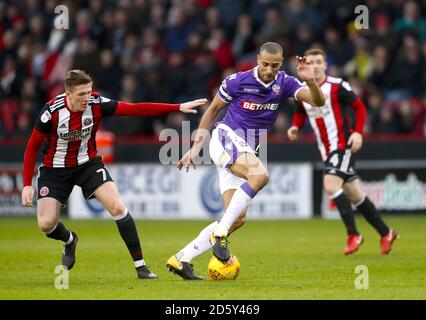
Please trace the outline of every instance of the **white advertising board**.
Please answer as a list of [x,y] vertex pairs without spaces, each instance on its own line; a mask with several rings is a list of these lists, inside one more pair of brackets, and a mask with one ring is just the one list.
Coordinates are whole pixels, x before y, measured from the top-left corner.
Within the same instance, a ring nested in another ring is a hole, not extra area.
[[[223,204],[219,190],[218,177],[215,166],[201,166],[189,172],[179,171],[174,166],[152,165],[109,165],[108,169],[118,188],[123,200],[133,217],[145,219],[205,219],[220,218],[223,213]],[[312,214],[312,174],[313,170],[310,163],[304,164],[273,164],[268,166],[270,173],[270,180],[268,186],[259,192],[253,201],[248,215],[248,219],[291,219],[310,218]],[[75,187],[69,199],[69,214],[71,218],[109,217],[108,213],[96,199],[87,201],[83,197],[80,188]]]

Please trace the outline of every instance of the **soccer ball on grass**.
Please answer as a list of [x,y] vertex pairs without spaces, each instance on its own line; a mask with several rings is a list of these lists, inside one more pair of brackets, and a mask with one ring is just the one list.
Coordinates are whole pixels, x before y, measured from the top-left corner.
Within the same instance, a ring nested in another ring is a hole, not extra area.
[[208,271],[212,279],[217,280],[233,280],[237,278],[240,272],[240,263],[235,255],[231,255],[230,259],[225,263],[219,260],[214,256],[211,257],[208,264]]

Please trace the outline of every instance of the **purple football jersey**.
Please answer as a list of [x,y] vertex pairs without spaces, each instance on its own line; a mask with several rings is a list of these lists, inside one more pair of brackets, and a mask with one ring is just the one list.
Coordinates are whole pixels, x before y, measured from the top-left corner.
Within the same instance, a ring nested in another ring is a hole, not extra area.
[[229,103],[225,117],[218,123],[222,123],[226,125],[237,132],[241,131],[245,135],[244,140],[249,141],[254,132],[255,144],[258,141],[260,132],[268,130],[272,127],[278,115],[278,110],[280,105],[286,98],[291,97],[295,98],[298,90],[303,86],[295,77],[289,76],[283,71],[279,71],[276,77],[272,82],[265,84],[258,76],[258,66],[248,71],[236,73],[229,76],[223,81],[219,89],[218,93],[220,97],[225,103]]

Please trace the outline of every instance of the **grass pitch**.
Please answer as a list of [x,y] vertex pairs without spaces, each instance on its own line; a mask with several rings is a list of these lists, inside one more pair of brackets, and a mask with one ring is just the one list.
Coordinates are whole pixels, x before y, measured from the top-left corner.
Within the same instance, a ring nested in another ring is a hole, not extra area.
[[[426,217],[385,217],[386,222],[397,230],[401,236],[395,243],[391,255],[379,256],[379,236],[360,216],[357,220],[359,229],[365,237],[365,242],[357,253],[345,257],[343,253],[346,237],[341,221],[328,221],[317,219],[302,221],[248,221],[245,226],[230,237],[232,252],[237,255],[241,263],[241,273],[236,281],[213,281],[208,277],[207,264],[211,251],[194,260],[196,273],[206,277],[206,281],[185,281],[166,270],[165,264],[168,257],[175,253],[195,237],[209,221],[137,221],[145,259],[151,270],[160,276],[158,280],[138,280],[129,254],[119,235],[116,225],[112,220],[63,220],[65,225],[78,233],[80,239],[77,250],[77,264],[69,273],[69,289],[55,289],[55,279],[61,274],[55,274],[55,267],[60,264],[62,246],[60,242],[48,239],[38,230],[35,219],[0,219],[0,299],[120,299],[165,300],[264,299],[276,300],[291,299],[426,299]],[[355,273],[355,268],[360,265],[368,267],[368,289],[355,289],[355,278],[361,274]]]

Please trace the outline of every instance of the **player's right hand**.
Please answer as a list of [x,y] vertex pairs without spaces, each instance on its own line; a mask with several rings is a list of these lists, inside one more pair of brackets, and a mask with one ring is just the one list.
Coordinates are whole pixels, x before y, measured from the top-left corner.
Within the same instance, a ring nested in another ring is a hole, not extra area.
[[25,186],[23,189],[21,196],[22,204],[24,206],[29,207],[33,207],[33,200],[34,194],[35,192],[33,187],[31,186]]
[[290,140],[291,141],[296,141],[298,138],[298,128],[297,126],[293,126],[289,128],[287,132],[288,137]]
[[199,99],[188,102],[182,103],[180,106],[180,111],[184,113],[191,113],[196,114],[197,112],[198,111],[194,109],[197,108],[207,103],[208,101],[207,99],[203,98],[204,99]]
[[180,160],[178,163],[177,167],[180,171],[184,165],[186,169],[186,172],[189,172],[190,165],[192,164],[193,168],[196,169],[195,162],[194,160],[198,153],[196,151],[195,153],[192,147]]

